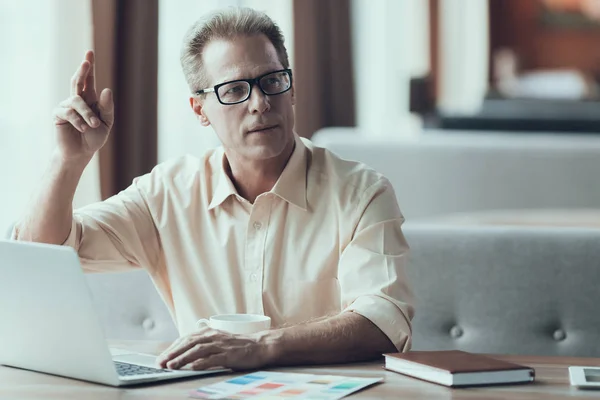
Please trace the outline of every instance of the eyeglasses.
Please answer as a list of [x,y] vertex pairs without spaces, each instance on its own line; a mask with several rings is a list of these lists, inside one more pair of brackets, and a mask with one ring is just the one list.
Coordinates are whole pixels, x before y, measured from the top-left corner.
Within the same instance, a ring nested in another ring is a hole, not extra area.
[[212,88],[203,89],[195,92],[197,96],[205,93],[214,92],[221,104],[230,105],[241,103],[249,99],[254,85],[257,85],[264,94],[269,96],[281,94],[291,89],[292,85],[292,73],[290,69],[284,69],[270,72],[253,79],[245,79],[230,81],[216,85]]

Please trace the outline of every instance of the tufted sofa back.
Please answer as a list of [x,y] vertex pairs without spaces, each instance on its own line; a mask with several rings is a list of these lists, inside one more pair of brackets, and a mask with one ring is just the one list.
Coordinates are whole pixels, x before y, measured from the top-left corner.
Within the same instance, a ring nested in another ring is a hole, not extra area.
[[600,302],[600,229],[508,227],[490,226],[462,227],[417,224],[405,226],[405,232],[411,251],[408,274],[416,294],[416,313],[413,329],[413,350],[458,349],[475,352],[540,355],[600,356],[600,314],[597,309]]
[[95,273],[85,274],[92,293],[98,314],[105,330],[105,337],[113,339],[152,340],[171,341],[178,337],[178,333],[166,306],[160,297],[149,276],[144,270],[113,273]]

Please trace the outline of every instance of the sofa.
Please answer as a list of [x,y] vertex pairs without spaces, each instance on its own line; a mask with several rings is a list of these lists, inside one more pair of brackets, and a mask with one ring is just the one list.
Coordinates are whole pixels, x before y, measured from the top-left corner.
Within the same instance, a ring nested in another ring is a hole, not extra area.
[[405,232],[411,251],[408,274],[416,296],[416,313],[413,322],[413,350],[454,349],[485,353],[564,356],[600,357],[600,313],[596,312],[600,301],[600,229],[559,227],[487,226],[461,226],[430,224],[407,224]]
[[486,132],[460,132],[429,130],[415,137],[398,132],[381,133],[355,128],[325,128],[315,133],[312,139],[316,144],[327,148],[344,158],[361,161],[389,178],[396,192],[401,209],[408,221],[436,220],[441,216],[457,213],[491,210],[556,209],[595,209],[600,207],[600,135]]
[[123,272],[107,273],[92,273],[86,274],[87,281],[91,291],[98,314],[105,331],[105,337],[113,339],[150,340],[173,341],[179,336],[170,313],[159,295],[147,273],[141,270]]

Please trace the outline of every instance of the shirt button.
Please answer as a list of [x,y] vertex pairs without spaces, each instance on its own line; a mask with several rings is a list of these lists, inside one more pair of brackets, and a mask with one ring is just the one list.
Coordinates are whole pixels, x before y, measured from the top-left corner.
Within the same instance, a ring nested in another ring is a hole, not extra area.
[[253,227],[256,229],[254,230],[259,230],[262,226],[263,225],[259,222],[257,221],[255,223],[254,221]]
[[258,279],[258,275],[256,273],[252,273],[250,276],[250,280],[253,282],[256,282]]

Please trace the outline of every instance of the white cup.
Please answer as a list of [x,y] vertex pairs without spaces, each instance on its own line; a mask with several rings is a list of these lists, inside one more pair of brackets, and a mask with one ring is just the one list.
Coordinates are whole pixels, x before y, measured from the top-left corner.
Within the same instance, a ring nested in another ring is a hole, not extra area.
[[196,322],[197,329],[203,325],[207,325],[213,329],[220,330],[235,334],[250,334],[270,329],[271,323],[270,317],[256,314],[224,314],[212,316],[208,319],[201,319]]

